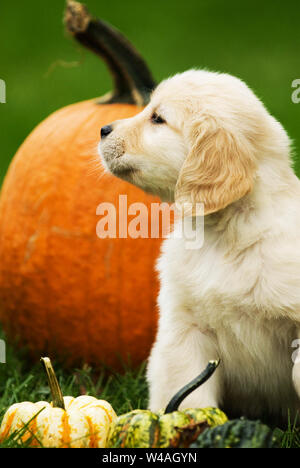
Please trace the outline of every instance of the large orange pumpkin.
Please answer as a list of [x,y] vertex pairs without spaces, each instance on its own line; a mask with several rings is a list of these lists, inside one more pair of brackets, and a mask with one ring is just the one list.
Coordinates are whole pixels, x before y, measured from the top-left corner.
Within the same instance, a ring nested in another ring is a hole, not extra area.
[[104,57],[114,74],[116,89],[105,101],[91,100],[71,105],[53,114],[38,126],[25,141],[14,158],[3,185],[0,202],[0,320],[9,338],[18,340],[20,345],[25,345],[34,357],[46,352],[53,357],[85,362],[104,363],[115,368],[120,368],[120,356],[125,362],[129,357],[134,366],[147,357],[155,332],[157,316],[156,308],[157,284],[154,265],[159,252],[160,239],[99,239],[96,234],[97,217],[96,209],[100,202],[111,202],[117,207],[119,194],[128,194],[128,203],[143,202],[149,207],[152,201],[158,201],[131,185],[107,174],[99,176],[101,168],[93,170],[89,155],[95,152],[101,127],[113,120],[134,116],[146,101],[153,83],[151,75],[142,59],[127,41],[115,30],[101,21],[92,19],[82,5],[69,0],[66,18],[67,29],[83,44]]

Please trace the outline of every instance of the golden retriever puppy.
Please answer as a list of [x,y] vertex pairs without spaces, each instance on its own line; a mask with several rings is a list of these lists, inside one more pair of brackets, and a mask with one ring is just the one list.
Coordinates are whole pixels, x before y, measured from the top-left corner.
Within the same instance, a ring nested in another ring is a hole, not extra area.
[[[135,117],[114,122],[103,128],[99,150],[105,167],[113,174],[167,201],[190,207],[187,214],[194,218],[198,216],[197,204],[204,204],[204,242],[200,249],[187,249],[184,236],[172,236],[164,241],[158,267],[161,283],[159,302],[160,317],[157,337],[150,356],[147,374],[150,390],[150,409],[157,410],[164,407],[175,392],[195,377],[211,359],[221,358],[221,365],[210,380],[184,400],[181,407],[219,406],[229,410],[231,415],[246,415],[253,418],[273,418],[278,421],[286,419],[289,409],[292,420],[299,407],[300,383],[300,367],[293,347],[300,337],[300,183],[293,171],[290,156],[290,140],[280,123],[271,116],[261,102],[242,81],[230,75],[205,71],[191,70],[163,81],[154,91],[149,105]],[[184,218],[176,220],[174,231],[180,230]]]

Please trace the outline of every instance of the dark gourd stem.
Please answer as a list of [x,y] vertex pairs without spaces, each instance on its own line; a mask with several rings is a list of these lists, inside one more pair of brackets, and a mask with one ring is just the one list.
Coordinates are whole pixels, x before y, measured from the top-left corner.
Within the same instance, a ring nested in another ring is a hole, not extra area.
[[221,360],[213,360],[215,361],[210,361],[204,371],[198,376],[176,393],[167,406],[165,412],[167,414],[177,410],[180,404],[187,396],[204,383],[209,379],[214,372],[218,366]]
[[65,23],[67,31],[72,34],[74,38],[84,46],[103,58],[106,62],[113,76],[115,88],[113,92],[109,93],[99,100],[99,103],[128,103],[143,106],[149,102],[150,95],[156,84],[148,67],[139,53],[121,33],[110,25],[101,20],[92,17],[85,6],[80,3],[73,0],[67,0],[65,16]]
[[54,370],[52,366],[51,361],[48,357],[40,358],[43,365],[47,375],[48,383],[50,388],[52,399],[52,401],[53,407],[57,407],[60,408],[65,409],[65,407],[62,393],[55,374]]

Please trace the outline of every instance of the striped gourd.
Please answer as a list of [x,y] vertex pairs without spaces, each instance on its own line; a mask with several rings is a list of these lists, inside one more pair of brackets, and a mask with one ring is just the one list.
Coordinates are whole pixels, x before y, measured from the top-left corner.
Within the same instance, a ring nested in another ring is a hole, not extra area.
[[69,396],[62,397],[56,378],[49,359],[43,358],[49,381],[53,402],[42,401],[35,403],[28,402],[16,403],[9,408],[4,416],[0,429],[0,442],[11,437],[24,444],[35,447],[41,446],[46,447],[95,448],[106,447],[108,431],[111,423],[116,419],[116,414],[109,403],[91,396],[82,395],[76,398]]
[[160,448],[186,446],[180,436],[182,431],[187,430],[194,439],[201,431],[208,426],[213,426],[225,423],[228,420],[226,416],[219,408],[189,409],[178,411],[179,405],[184,398],[208,379],[212,374],[218,365],[218,361],[210,361],[206,369],[195,379],[178,392],[172,399],[165,411],[154,413],[149,410],[135,410],[118,417],[112,425],[109,433],[108,442],[109,447],[141,448],[156,447]]

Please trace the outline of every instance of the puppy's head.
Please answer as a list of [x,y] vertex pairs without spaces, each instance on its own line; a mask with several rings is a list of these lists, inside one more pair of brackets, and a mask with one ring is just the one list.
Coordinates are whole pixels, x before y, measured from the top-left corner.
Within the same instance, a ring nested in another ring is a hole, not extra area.
[[284,130],[268,113],[258,99],[242,81],[229,75],[192,70],[163,81],[154,91],[149,105],[135,117],[114,122],[103,129],[99,150],[105,167],[113,174],[167,201],[193,206],[197,203],[203,203],[205,214],[216,212],[250,192],[253,186],[257,164],[264,147],[268,146],[272,138],[278,139],[278,132],[284,135]]

